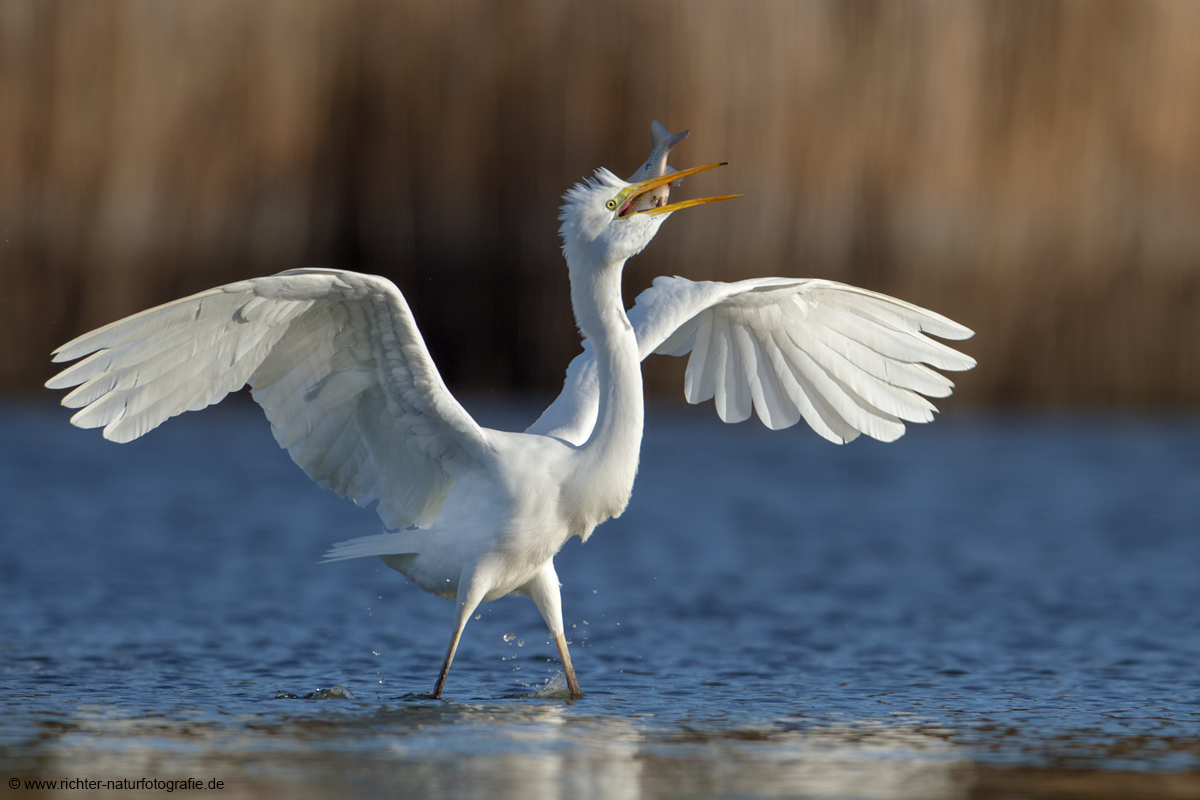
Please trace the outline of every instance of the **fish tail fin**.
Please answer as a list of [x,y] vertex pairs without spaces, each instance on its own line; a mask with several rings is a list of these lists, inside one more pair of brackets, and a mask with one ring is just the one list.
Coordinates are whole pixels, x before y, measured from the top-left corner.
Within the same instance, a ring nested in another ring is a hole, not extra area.
[[688,130],[675,134],[670,133],[666,127],[656,120],[652,122],[652,140],[654,148],[663,147],[668,151],[684,140],[689,134]]

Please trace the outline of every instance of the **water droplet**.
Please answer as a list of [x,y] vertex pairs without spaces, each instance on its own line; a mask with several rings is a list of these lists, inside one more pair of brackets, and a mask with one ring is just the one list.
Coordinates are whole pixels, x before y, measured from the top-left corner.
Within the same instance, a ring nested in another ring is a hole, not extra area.
[[598,593],[598,590],[596,589],[592,589],[593,593]]
[[586,620],[584,620],[583,619],[582,624],[587,625],[590,623]]
[[518,640],[518,645],[519,647],[523,647],[524,644],[524,640],[522,639],[520,640]]
[[503,635],[503,640],[506,642],[510,642],[515,638],[515,634],[511,633],[507,633]]
[[477,620],[481,619],[481,614],[476,614],[474,617],[475,620]]
[[374,656],[379,656],[381,652],[372,650],[373,651],[371,651]]

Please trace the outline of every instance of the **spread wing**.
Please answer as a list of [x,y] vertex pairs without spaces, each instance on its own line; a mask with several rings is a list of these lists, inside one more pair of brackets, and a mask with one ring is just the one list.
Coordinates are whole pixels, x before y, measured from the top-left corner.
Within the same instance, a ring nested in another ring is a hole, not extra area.
[[[637,335],[642,359],[652,352],[676,356],[689,355],[684,392],[690,404],[714,399],[718,413],[725,422],[741,422],[754,411],[771,430],[789,427],[803,418],[820,436],[838,443],[851,441],[861,433],[888,442],[904,434],[906,422],[929,422],[937,409],[925,397],[946,397],[954,384],[933,368],[954,371],[973,368],[975,360],[924,335],[956,340],[971,337],[972,331],[942,316],[888,296],[827,280],[766,278],[724,283],[660,277],[638,299],[628,315]],[[576,443],[585,442],[594,424],[598,398],[594,362],[586,342],[585,351],[570,364],[564,391],[528,432],[557,436]]]
[[82,428],[102,427],[105,438],[122,443],[136,439],[177,414],[207,407],[248,383],[270,422],[277,441],[315,482],[363,505],[378,499],[378,514],[391,528],[425,525],[437,518],[456,473],[479,463],[489,448],[481,429],[449,392],[435,367],[402,294],[386,279],[337,270],[295,270],[220,287],[136,314],[82,336],[54,351],[56,363],[86,357],[46,382],[52,390],[77,386],[62,402],[79,410],[70,422]]

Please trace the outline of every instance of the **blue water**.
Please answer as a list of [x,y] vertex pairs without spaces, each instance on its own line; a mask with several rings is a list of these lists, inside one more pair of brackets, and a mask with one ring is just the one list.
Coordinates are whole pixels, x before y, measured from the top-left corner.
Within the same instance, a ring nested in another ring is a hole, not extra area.
[[[709,408],[651,407],[637,487],[626,515],[601,527],[586,545],[571,541],[556,559],[573,657],[586,697],[578,702],[533,695],[560,671],[533,603],[519,597],[488,604],[468,626],[441,703],[427,699],[450,633],[453,604],[421,593],[376,560],[319,565],[328,543],[378,531],[377,517],[313,486],[275,445],[260,411],[238,400],[180,418],[131,445],[116,445],[67,425],[68,411],[47,405],[7,402],[0,410],[0,777],[200,777],[226,781],[226,796],[323,796],[347,784],[365,796],[664,797],[675,796],[968,797],[1012,775],[1119,775],[1200,781],[1200,424],[1196,417],[950,415],[889,445],[864,440],[838,448],[799,428],[773,434],[756,423],[724,426]],[[522,428],[539,410],[524,402],[468,404],[485,424]],[[355,699],[303,699],[334,684],[347,688]]]

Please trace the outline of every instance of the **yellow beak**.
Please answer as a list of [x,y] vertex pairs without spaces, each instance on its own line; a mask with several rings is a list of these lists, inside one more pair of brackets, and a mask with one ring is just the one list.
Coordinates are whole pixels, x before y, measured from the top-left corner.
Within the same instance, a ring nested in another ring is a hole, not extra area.
[[[606,207],[621,216],[629,204],[641,195],[660,186],[674,182],[688,176],[717,167],[725,166],[728,162],[720,162],[666,174],[630,185],[621,191],[606,203]],[[628,213],[623,215],[644,214],[650,216],[665,214],[689,207],[739,197],[740,194],[709,197],[687,200]]]

